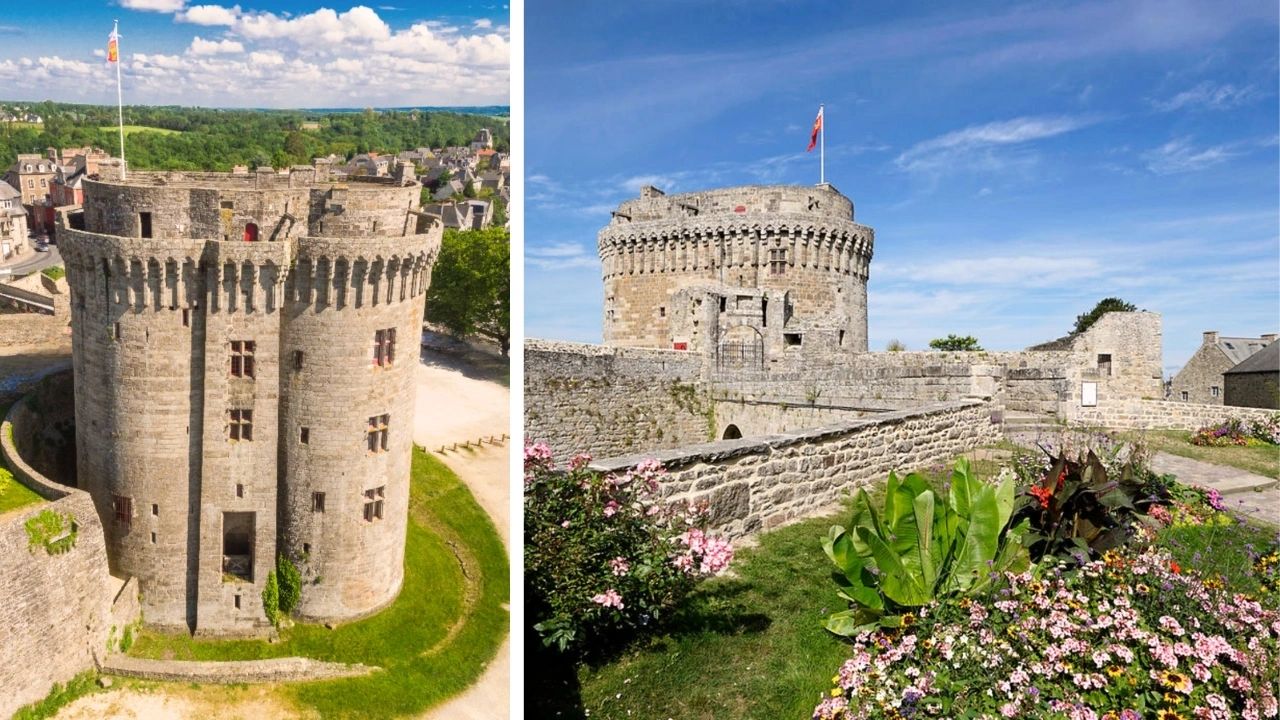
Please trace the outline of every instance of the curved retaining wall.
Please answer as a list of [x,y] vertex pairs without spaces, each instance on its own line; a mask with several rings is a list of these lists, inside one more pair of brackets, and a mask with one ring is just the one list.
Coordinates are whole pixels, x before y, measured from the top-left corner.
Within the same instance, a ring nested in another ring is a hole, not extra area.
[[[40,474],[18,455],[12,441],[13,410],[0,428],[0,450],[8,467],[21,482],[51,501],[0,515],[0,633],[0,717],[7,717],[23,705],[45,698],[54,683],[65,683],[79,673],[92,668],[105,653],[112,620],[111,610],[114,585],[109,575],[103,529],[88,493],[56,484]],[[62,554],[50,555],[41,547],[30,547],[26,521],[49,510],[72,518],[77,528],[75,546]]]
[[854,490],[884,481],[890,470],[905,472],[947,462],[969,449],[999,440],[1001,426],[992,422],[992,404],[981,400],[966,399],[840,422],[809,430],[759,438],[723,441],[597,460],[590,467],[605,472],[623,472],[650,457],[662,462],[669,473],[663,484],[667,500],[708,501],[714,529],[730,537],[743,537],[807,517],[833,512]]

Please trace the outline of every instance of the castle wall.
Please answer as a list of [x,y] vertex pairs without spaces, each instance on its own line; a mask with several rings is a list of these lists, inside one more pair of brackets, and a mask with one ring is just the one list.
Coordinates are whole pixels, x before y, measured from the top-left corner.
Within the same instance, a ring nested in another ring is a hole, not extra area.
[[810,516],[833,512],[856,490],[883,482],[889,471],[906,472],[949,461],[963,451],[998,440],[1001,426],[993,423],[991,404],[976,400],[961,400],[845,421],[820,428],[756,439],[730,440],[596,460],[591,467],[604,472],[621,472],[648,458],[657,458],[670,472],[663,482],[666,499],[709,503],[712,528],[732,538],[743,537]]
[[0,314],[0,347],[47,346],[54,345],[69,346],[70,334],[67,315],[49,315],[33,313]]
[[1253,419],[1266,419],[1275,414],[1275,410],[1179,402],[1141,398],[1128,398],[1090,408],[1081,409],[1070,421],[1074,424],[1099,426],[1116,429],[1178,429],[1191,431],[1232,418]]
[[706,441],[714,428],[710,397],[700,379],[702,359],[698,354],[678,351],[610,347],[529,339],[525,344],[525,434],[528,442],[547,442],[561,462],[577,452],[588,452],[597,458],[650,448],[666,448]]

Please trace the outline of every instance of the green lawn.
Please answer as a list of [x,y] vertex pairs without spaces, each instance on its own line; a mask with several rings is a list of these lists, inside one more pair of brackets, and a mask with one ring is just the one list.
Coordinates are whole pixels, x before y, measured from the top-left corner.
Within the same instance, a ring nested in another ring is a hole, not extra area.
[[[43,498],[17,480],[4,462],[0,459],[0,514],[26,506],[42,502]],[[11,403],[0,403],[0,420],[7,416]]]
[[1219,578],[1228,586],[1246,594],[1258,596],[1263,589],[1256,576],[1253,566],[1255,556],[1267,553],[1280,542],[1280,533],[1276,528],[1243,520],[1231,520],[1218,524],[1190,525],[1173,525],[1161,531],[1156,541],[1158,545],[1167,549],[1183,569],[1195,571],[1208,578]]
[[[124,125],[124,131],[126,136],[138,133],[148,132],[166,135],[175,135],[183,133],[181,131],[169,129],[135,125]],[[99,128],[100,130],[118,132],[119,126],[113,125]]]
[[1211,463],[1234,467],[1259,475],[1280,479],[1280,446],[1243,447],[1238,446],[1222,447],[1207,447],[1190,444],[1191,432],[1178,430],[1147,430],[1122,433],[1124,439],[1141,440],[1153,450]]
[[217,641],[143,631],[129,653],[136,656],[212,660],[252,659],[295,655],[340,662],[374,665],[386,669],[365,677],[281,686],[281,692],[328,718],[380,718],[416,714],[471,685],[494,656],[507,631],[509,588],[507,555],[490,520],[455,474],[434,457],[415,447],[404,586],[394,605],[369,619],[329,630],[321,626],[300,624],[281,632],[281,640],[273,644],[257,640]]

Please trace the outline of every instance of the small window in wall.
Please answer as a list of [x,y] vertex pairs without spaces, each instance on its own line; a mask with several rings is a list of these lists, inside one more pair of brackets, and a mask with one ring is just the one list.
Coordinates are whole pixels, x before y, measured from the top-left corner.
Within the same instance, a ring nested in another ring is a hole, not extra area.
[[325,492],[312,492],[312,512],[319,513],[325,513]]
[[373,365],[379,367],[388,366],[394,363],[395,352],[396,330],[393,328],[376,331],[375,336],[373,359]]
[[1185,401],[1184,402],[1188,401],[1189,397],[1189,393],[1186,391],[1182,391],[1180,394],[1181,401]]
[[234,596],[234,609],[241,609],[241,595],[238,594]]
[[230,348],[231,355],[230,359],[231,375],[235,377],[253,378],[255,370],[254,355],[257,344],[253,341],[230,341]]
[[776,276],[785,274],[786,268],[786,249],[782,248],[777,248],[769,250],[769,267],[770,275]]
[[301,444],[309,444],[309,428],[304,426],[300,428],[299,440]]
[[157,543],[157,533],[153,531],[153,532],[150,533],[150,541],[153,545]]
[[367,444],[369,452],[377,452],[386,451],[388,447],[388,436],[389,414],[369,417],[369,424],[367,432]]
[[139,212],[140,230],[140,237],[145,238],[152,238],[152,214],[149,212]]
[[767,298],[762,298],[761,303],[761,317],[762,327],[768,327],[768,302]]
[[1100,375],[1111,376],[1112,372],[1112,356],[1109,354],[1099,354],[1097,357],[1097,369]]
[[719,310],[721,313],[726,312],[727,302],[727,297],[719,297]]
[[151,507],[153,517],[154,516],[158,516],[159,512],[158,511],[158,504],[153,503]]
[[251,222],[246,224],[243,236],[244,242],[257,242],[259,235],[259,230],[257,224]]
[[118,341],[122,339],[121,323],[115,321],[113,329],[113,336],[114,340]]
[[131,523],[133,515],[132,498],[128,497],[113,495],[112,500],[112,506],[115,520],[127,524]]
[[303,551],[304,555],[309,555],[311,552],[311,543],[303,543]]
[[802,345],[802,334],[798,333],[783,333],[784,344],[789,347],[793,347]]
[[223,557],[222,568],[224,576],[252,582],[253,578],[254,542],[256,517],[254,512],[223,512]]
[[182,325],[185,327],[190,327],[191,315],[190,309],[183,308],[182,313]]
[[238,482],[235,487],[235,494],[237,498],[244,498],[244,485]]
[[665,306],[660,306],[659,309],[659,313],[660,317],[666,317],[666,311]]
[[303,369],[304,361],[304,352],[300,350],[293,351],[293,361],[295,370],[299,370]]
[[365,500],[364,505],[363,516],[366,521],[370,522],[383,519],[384,496],[385,486],[381,486],[367,490],[363,493]]
[[842,330],[838,330],[838,346],[843,347],[845,343],[845,330],[841,329]]
[[220,208],[229,210],[234,209],[234,201],[230,200],[221,200],[220,203]]
[[228,411],[228,438],[233,441],[252,441],[252,417],[253,411],[250,409],[232,409]]
[[1220,394],[1220,390],[1219,386],[1211,386],[1210,391],[1211,389],[1211,397],[1218,397]]

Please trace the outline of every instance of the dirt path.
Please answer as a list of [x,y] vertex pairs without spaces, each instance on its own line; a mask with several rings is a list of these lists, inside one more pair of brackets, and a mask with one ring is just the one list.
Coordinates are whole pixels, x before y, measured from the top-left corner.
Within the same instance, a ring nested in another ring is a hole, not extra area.
[[175,684],[163,684],[150,686],[123,688],[85,697],[65,708],[55,716],[56,720],[167,720],[213,718],[221,720],[298,719],[319,717],[315,714],[305,715],[282,703],[272,686],[227,687],[223,686],[192,687]]

